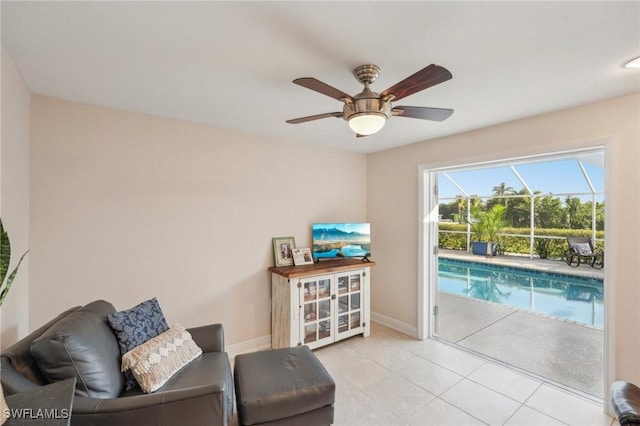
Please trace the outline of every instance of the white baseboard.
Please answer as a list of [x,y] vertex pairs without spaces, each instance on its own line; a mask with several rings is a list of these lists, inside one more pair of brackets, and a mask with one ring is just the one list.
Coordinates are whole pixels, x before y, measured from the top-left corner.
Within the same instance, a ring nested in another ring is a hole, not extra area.
[[271,335],[267,335],[254,339],[232,345],[226,347],[226,351],[228,354],[230,359],[233,359],[237,355],[245,353],[249,353],[269,349],[271,349]]
[[[230,359],[234,359],[236,355],[264,350],[271,348],[271,335],[267,335],[261,337],[231,345],[225,347]],[[417,338],[418,332],[417,327],[377,313],[371,312],[370,320],[410,336]]]
[[375,312],[371,312],[371,320],[375,322],[415,338],[418,338],[418,331],[417,327]]

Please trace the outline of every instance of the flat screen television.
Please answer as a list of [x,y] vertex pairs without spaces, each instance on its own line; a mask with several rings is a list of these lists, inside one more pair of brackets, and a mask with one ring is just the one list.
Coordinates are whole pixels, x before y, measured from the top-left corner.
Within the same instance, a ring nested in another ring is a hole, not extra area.
[[314,258],[319,259],[344,258],[349,258],[358,257],[367,260],[371,255],[371,248],[370,227],[370,223],[317,223],[312,225],[313,253]]

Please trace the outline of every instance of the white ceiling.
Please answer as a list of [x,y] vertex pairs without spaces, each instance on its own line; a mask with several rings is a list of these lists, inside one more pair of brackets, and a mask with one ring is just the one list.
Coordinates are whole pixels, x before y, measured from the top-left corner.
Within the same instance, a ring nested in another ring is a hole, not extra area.
[[[640,54],[640,2],[270,2],[22,2],[1,1],[2,41],[32,93],[194,122],[278,138],[329,145],[359,152],[373,152],[640,91],[640,71],[622,69],[623,62]],[[371,88],[378,93],[433,62],[451,70],[453,79],[399,101],[399,105],[428,106],[455,109],[453,116],[442,123],[393,116],[379,134],[357,139],[342,119],[330,118],[296,125],[286,124],[286,119],[341,110],[341,102],[291,83],[295,77],[313,77],[352,95],[363,88],[351,74],[352,68],[365,63],[376,63],[383,71]]]

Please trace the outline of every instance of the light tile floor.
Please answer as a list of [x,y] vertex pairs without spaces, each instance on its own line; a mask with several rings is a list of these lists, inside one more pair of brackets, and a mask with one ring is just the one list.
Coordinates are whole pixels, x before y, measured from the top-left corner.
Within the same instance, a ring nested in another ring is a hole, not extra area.
[[336,381],[335,426],[456,425],[572,425],[581,426],[594,425],[603,426],[618,425],[617,421],[603,413],[602,405],[473,355],[448,344],[433,340],[420,341],[375,323],[370,338],[357,336],[314,351]]

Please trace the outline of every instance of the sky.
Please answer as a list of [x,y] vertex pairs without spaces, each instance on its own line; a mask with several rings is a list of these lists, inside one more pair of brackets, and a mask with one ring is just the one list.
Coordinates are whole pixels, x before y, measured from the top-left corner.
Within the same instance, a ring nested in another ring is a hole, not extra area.
[[348,232],[356,232],[360,233],[369,234],[370,230],[370,223],[318,223],[313,225],[313,229],[330,229],[337,228],[343,231]]
[[[514,167],[531,190],[549,194],[580,193],[592,193],[575,158],[541,162],[516,164]],[[486,196],[493,195],[493,188],[504,182],[507,187],[511,187],[516,191],[523,189],[523,185],[507,164],[495,167],[470,169],[457,171],[449,170],[445,173],[456,182],[467,194]],[[583,165],[595,190],[600,193],[596,200],[600,202],[604,201],[604,191],[605,187],[603,162],[603,157],[601,161],[583,161]],[[438,173],[439,199],[443,202],[448,202],[457,195],[462,195],[461,191],[452,184],[442,173]],[[591,196],[581,196],[582,200],[591,200]],[[566,198],[566,195],[560,195],[562,199]]]

